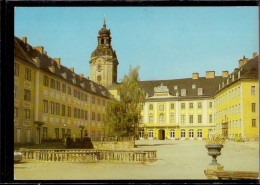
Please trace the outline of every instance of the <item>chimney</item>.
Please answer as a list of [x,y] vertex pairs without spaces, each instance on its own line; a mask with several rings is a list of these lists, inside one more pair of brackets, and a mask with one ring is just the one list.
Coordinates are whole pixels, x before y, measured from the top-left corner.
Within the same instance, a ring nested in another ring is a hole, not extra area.
[[249,59],[244,56],[243,55],[243,59],[240,59],[239,62],[239,68],[248,62]]
[[223,78],[227,78],[229,74],[228,71],[222,71],[222,76]]
[[215,78],[215,71],[206,71],[206,79],[211,78]]
[[61,65],[61,58],[53,58],[54,61],[59,65]]
[[192,73],[192,79],[198,79],[199,77],[199,73]]
[[80,74],[78,75],[84,78],[84,74]]
[[27,44],[27,37],[22,37],[22,41],[26,44]]
[[74,72],[74,67],[70,67],[69,70],[73,72]]
[[42,46],[37,46],[33,48],[37,50],[42,54],[44,53],[44,47]]
[[255,58],[257,56],[257,52],[254,52],[253,54],[253,58]]

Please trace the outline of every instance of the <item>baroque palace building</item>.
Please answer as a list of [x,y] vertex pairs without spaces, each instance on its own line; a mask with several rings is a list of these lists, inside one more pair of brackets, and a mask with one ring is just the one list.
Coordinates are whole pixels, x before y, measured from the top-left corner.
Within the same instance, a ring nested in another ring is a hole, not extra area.
[[15,37],[14,40],[14,143],[39,143],[43,140],[52,139],[59,139],[64,138],[67,133],[75,138],[87,135],[93,138],[103,136],[104,127],[105,109],[107,102],[111,95],[106,88],[86,78],[81,74],[76,74],[73,67],[69,68],[62,65],[60,58],[53,58],[49,57],[42,46],[37,47],[33,47],[28,44],[26,36],[21,39]]
[[[90,80],[81,74],[76,74],[73,69],[62,66],[59,58],[50,58],[42,47],[32,47],[27,42],[27,38],[14,38],[14,130],[15,142],[29,142],[40,143],[42,139],[58,139],[64,137],[66,133],[78,138],[87,133],[92,138],[104,136],[104,122],[106,105],[111,97],[120,100],[117,88],[120,84],[117,80],[117,68],[119,63],[116,54],[111,45],[112,40],[110,30],[106,28],[106,21],[98,33],[98,44],[96,49],[92,52],[90,62]],[[142,121],[139,127],[139,139],[192,139],[205,139],[209,133],[218,133],[229,138],[241,137],[245,139],[258,139],[259,117],[258,55],[254,53],[252,59],[243,58],[239,62],[239,67],[230,74],[226,71],[222,71],[222,76],[216,76],[214,71],[207,71],[205,77],[200,77],[198,73],[193,73],[190,78],[168,80],[140,81],[138,86],[146,92],[146,100],[142,112]]]

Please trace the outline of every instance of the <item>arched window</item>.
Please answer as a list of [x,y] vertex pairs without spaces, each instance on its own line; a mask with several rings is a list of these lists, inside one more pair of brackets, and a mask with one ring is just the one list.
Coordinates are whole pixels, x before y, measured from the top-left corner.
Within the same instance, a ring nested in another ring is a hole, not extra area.
[[148,130],[148,136],[149,138],[153,138],[154,136],[154,131],[152,130]]
[[104,39],[102,38],[101,40],[101,44],[104,44]]
[[185,138],[185,130],[183,128],[181,131],[181,138]]
[[202,129],[198,129],[197,132],[197,138],[202,138]]
[[195,130],[191,129],[189,131],[189,138],[194,138],[194,131]]
[[175,132],[172,128],[172,130],[170,130],[170,138],[175,138]]
[[162,112],[159,117],[159,123],[162,124],[164,123],[164,114]]
[[101,75],[97,76],[97,82],[100,83],[101,81],[101,76],[99,76]]

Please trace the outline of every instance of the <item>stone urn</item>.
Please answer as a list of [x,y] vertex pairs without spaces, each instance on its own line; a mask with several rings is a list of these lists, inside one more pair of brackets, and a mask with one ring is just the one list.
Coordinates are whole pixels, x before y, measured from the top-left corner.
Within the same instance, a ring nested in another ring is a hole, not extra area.
[[208,149],[208,155],[211,156],[212,156],[212,163],[208,165],[221,165],[219,164],[218,164],[216,159],[217,157],[217,156],[221,155],[221,150],[223,147],[223,145],[221,144],[208,144],[204,146]]

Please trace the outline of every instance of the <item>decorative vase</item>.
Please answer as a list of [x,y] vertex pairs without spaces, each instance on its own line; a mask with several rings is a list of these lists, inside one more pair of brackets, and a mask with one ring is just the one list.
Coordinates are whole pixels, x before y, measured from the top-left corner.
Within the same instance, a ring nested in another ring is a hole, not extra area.
[[204,146],[208,149],[208,155],[211,156],[212,156],[212,163],[208,165],[221,165],[219,164],[218,164],[216,159],[217,157],[217,156],[221,155],[221,148],[223,148],[223,145],[221,144],[208,144]]

